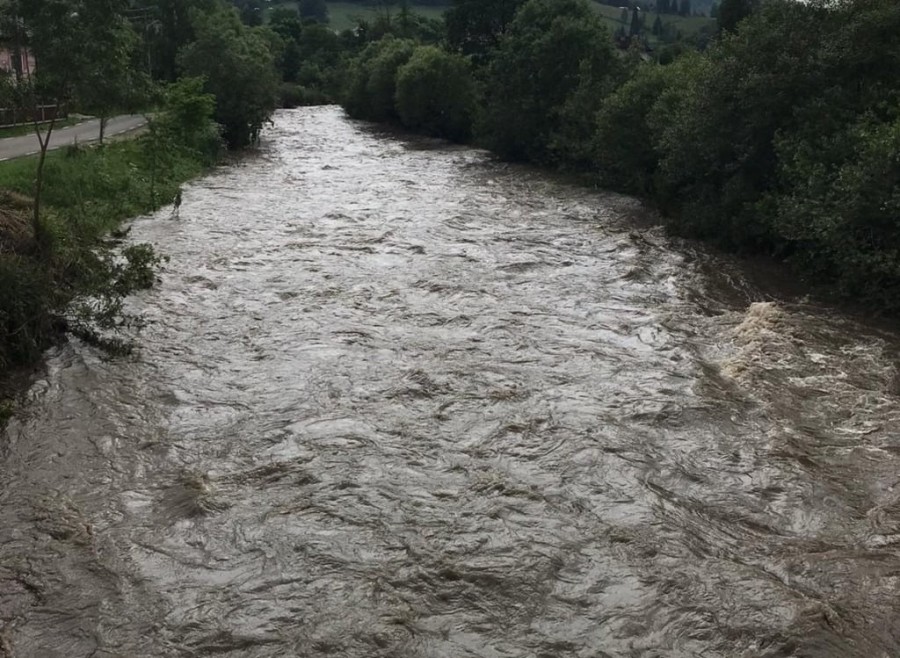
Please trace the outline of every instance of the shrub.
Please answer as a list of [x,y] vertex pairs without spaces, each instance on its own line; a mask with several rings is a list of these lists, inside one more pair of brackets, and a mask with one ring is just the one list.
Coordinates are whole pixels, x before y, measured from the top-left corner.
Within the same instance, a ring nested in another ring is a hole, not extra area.
[[434,46],[424,46],[416,49],[409,61],[398,70],[396,86],[396,110],[403,125],[410,129],[457,141],[465,141],[470,137],[475,100],[475,89],[468,62],[464,57],[446,52]]
[[[478,131],[486,145],[505,158],[558,164],[570,145],[589,141],[593,129],[591,115],[617,67],[613,54],[610,37],[598,16],[584,0],[529,0],[518,12],[504,37],[489,68],[483,121]],[[577,130],[570,130],[573,122]]]
[[387,37],[379,41],[370,44],[349,64],[347,76],[348,82],[344,94],[343,105],[351,117],[375,121],[397,121],[395,103],[397,70],[409,60],[416,48],[413,41]]
[[667,68],[652,64],[639,67],[630,79],[604,100],[596,117],[596,130],[592,142],[595,165],[599,171],[603,185],[631,193],[644,194],[651,193],[658,157],[654,144],[653,132],[648,122],[649,113],[672,76]]

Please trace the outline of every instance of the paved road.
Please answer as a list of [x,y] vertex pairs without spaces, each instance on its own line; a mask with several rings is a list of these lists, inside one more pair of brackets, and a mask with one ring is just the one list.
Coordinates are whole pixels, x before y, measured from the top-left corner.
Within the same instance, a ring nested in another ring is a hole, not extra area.
[[[76,125],[54,130],[51,137],[50,150],[57,149],[77,142],[84,143],[99,140],[100,119],[91,119]],[[23,136],[0,139],[0,161],[31,155],[39,151],[39,141],[34,133]],[[111,137],[135,130],[143,126],[147,122],[143,115],[124,115],[108,119],[106,130],[106,136]]]

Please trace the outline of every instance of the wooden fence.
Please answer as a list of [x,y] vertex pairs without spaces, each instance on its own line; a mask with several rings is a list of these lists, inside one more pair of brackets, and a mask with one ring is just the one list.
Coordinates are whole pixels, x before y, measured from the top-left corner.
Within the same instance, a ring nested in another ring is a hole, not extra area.
[[39,123],[43,123],[51,121],[55,119],[65,119],[68,115],[65,106],[61,107],[56,104],[51,105],[40,105],[35,108],[0,108],[0,128],[14,127],[19,125],[33,123],[36,119]]

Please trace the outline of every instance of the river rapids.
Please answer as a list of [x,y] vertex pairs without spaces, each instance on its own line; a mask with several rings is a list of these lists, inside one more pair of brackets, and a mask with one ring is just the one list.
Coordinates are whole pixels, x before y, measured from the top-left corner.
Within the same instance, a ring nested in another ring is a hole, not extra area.
[[527,168],[499,163],[484,151],[380,132],[329,107],[280,112],[258,153],[186,186],[179,220],[168,210],[134,220],[131,239],[152,243],[169,258],[158,286],[129,302],[145,321],[132,358],[109,358],[74,340],[50,352],[21,409],[0,438],[0,655],[5,658],[306,657],[379,658],[900,657],[900,333],[802,299],[766,292],[738,261],[665,236],[635,199],[587,190]]

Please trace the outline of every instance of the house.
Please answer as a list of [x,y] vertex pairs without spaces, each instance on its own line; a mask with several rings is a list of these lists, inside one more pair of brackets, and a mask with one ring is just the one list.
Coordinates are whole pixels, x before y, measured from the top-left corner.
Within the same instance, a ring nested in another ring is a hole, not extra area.
[[5,46],[0,46],[0,71],[18,78],[19,77],[26,78],[30,77],[35,70],[36,66],[36,62],[33,54],[26,48],[22,48],[17,56],[15,49]]

